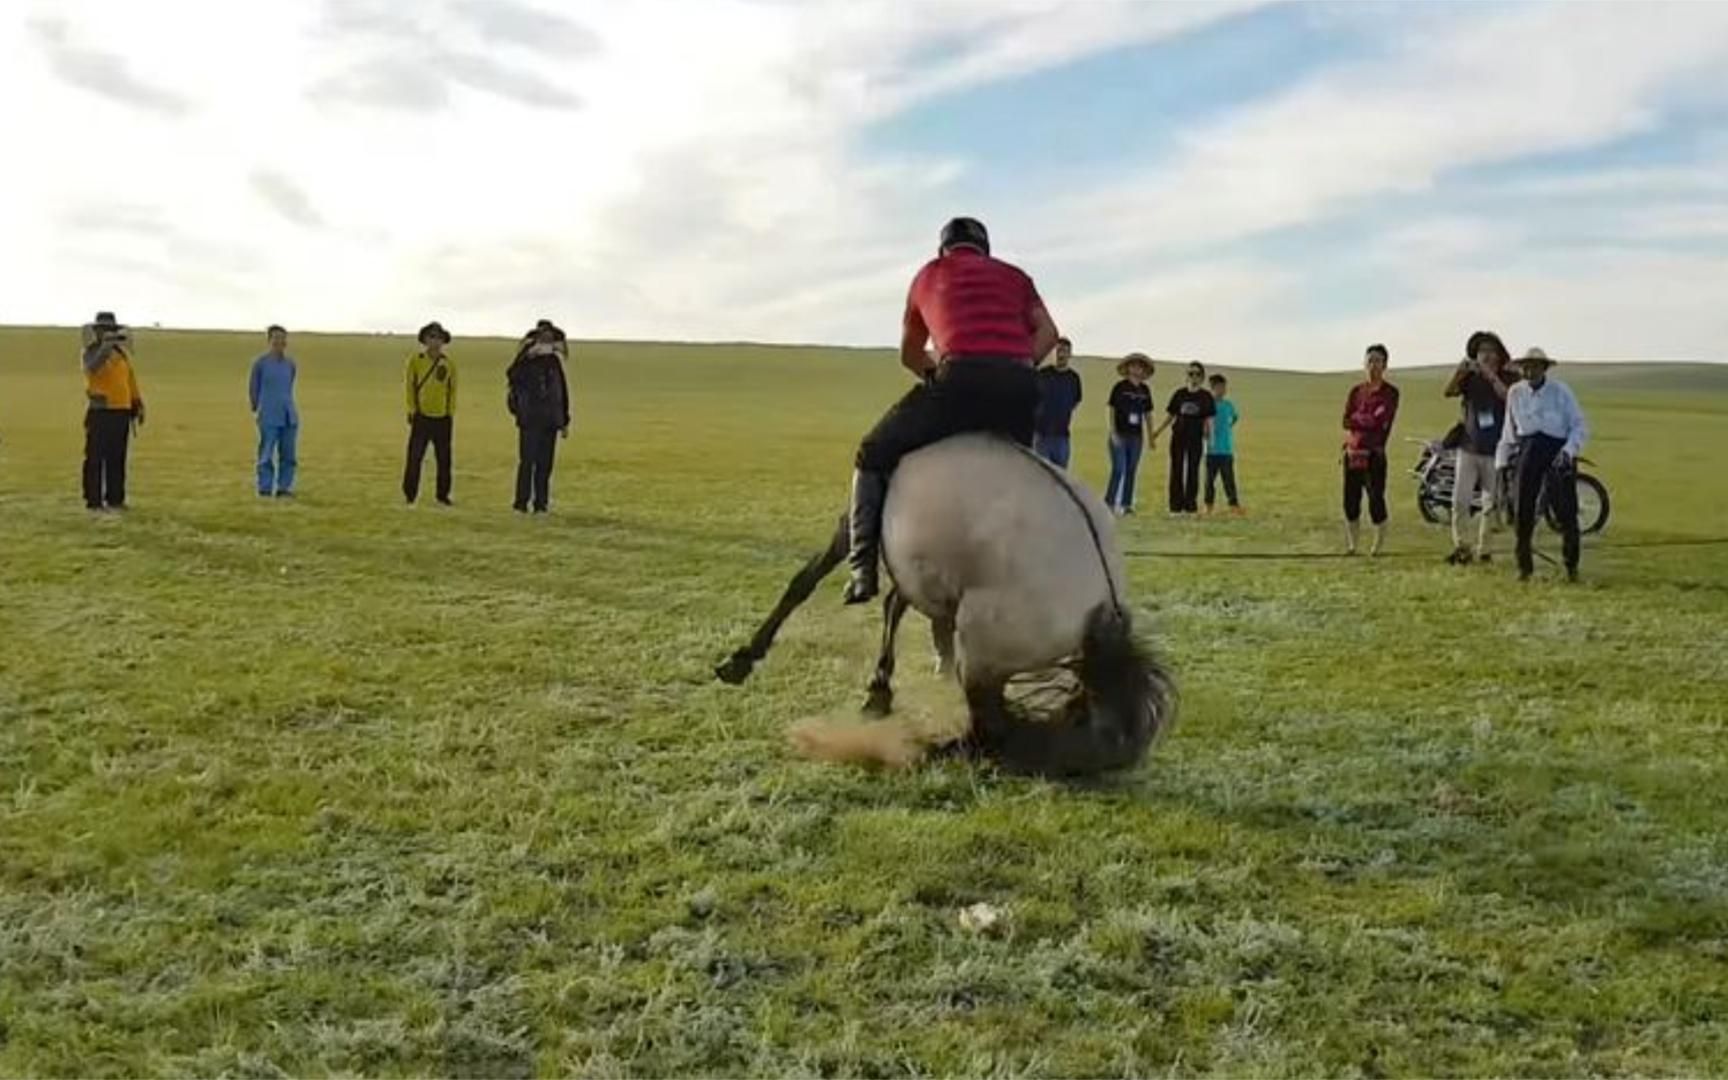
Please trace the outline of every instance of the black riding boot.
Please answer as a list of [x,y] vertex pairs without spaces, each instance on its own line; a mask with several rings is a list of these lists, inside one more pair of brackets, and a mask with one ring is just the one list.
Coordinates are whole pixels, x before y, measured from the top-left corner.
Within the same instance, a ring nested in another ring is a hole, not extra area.
[[879,545],[886,477],[881,473],[861,469],[854,472],[849,520],[851,545],[848,560],[851,575],[844,593],[845,604],[857,604],[869,601],[877,595],[879,589],[878,578]]

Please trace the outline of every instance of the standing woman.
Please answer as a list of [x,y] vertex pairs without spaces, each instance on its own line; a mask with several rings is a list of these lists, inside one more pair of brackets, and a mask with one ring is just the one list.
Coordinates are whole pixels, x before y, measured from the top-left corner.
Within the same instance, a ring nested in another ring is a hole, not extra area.
[[1120,362],[1117,369],[1122,378],[1113,388],[1108,401],[1111,417],[1109,444],[1111,471],[1104,501],[1118,517],[1133,513],[1136,475],[1145,446],[1146,430],[1154,406],[1149,384],[1154,370],[1152,361],[1143,353],[1130,353]]
[[519,430],[519,459],[513,508],[517,513],[528,513],[531,499],[534,513],[547,513],[549,508],[549,488],[558,437],[567,437],[570,420],[568,387],[562,363],[567,341],[563,331],[547,320],[542,320],[523,340],[515,358],[506,373],[508,388],[507,404]]
[[1205,387],[1205,369],[1198,361],[1188,364],[1187,385],[1176,390],[1169,399],[1164,423],[1151,435],[1153,445],[1166,428],[1172,429],[1170,443],[1169,512],[1174,515],[1198,513],[1199,479],[1200,465],[1215,413],[1215,401]]
[[1361,504],[1364,491],[1368,494],[1370,519],[1376,529],[1369,555],[1378,555],[1383,547],[1388,516],[1385,495],[1387,472],[1386,446],[1395,420],[1399,402],[1399,391],[1384,378],[1390,356],[1384,344],[1372,344],[1366,350],[1364,366],[1367,378],[1349,391],[1343,415],[1343,427],[1346,433],[1343,454],[1343,499],[1347,556],[1357,552]]

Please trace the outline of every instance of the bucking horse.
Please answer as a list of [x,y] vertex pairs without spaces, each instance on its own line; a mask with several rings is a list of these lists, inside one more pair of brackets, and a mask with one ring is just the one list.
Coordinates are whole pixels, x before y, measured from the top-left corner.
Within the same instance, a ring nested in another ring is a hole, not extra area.
[[[884,508],[881,557],[891,586],[884,593],[881,647],[864,712],[882,718],[892,711],[896,632],[909,608],[930,619],[940,670],[953,675],[964,691],[971,727],[946,750],[993,761],[1006,771],[1054,776],[1080,776],[1134,767],[1174,717],[1174,682],[1158,658],[1134,633],[1114,520],[1099,498],[1058,469],[1008,439],[965,433],[906,455],[894,473]],[[716,667],[716,677],[729,684],[742,684],[768,652],[780,627],[847,555],[850,528],[843,516],[829,545],[795,574],[775,608],[751,638]],[[1044,693],[1013,692],[1025,679],[1042,680]]]

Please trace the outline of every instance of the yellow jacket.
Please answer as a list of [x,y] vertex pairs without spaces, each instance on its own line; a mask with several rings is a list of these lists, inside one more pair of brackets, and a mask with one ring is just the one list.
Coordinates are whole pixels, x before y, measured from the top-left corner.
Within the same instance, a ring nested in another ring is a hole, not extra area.
[[456,402],[456,370],[448,353],[434,361],[421,351],[408,359],[405,371],[406,406],[408,414],[437,418],[453,416]]
[[116,346],[110,349],[105,357],[96,360],[97,353],[85,365],[88,404],[90,408],[131,411],[140,403],[141,399],[133,366],[124,348]]

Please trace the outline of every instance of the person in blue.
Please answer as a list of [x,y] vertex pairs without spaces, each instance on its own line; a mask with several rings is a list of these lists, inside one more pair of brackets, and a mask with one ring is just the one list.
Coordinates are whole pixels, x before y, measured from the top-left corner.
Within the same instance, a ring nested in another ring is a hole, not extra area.
[[288,339],[287,331],[281,325],[271,325],[267,331],[268,348],[252,365],[249,386],[249,400],[259,431],[257,462],[257,492],[260,497],[293,498],[297,464],[297,443],[299,416],[294,397],[297,370],[295,362],[286,352]]
[[1205,468],[1204,506],[1207,514],[1211,514],[1215,506],[1218,480],[1222,481],[1230,512],[1239,515],[1242,511],[1239,501],[1234,464],[1233,430],[1240,416],[1235,405],[1228,397],[1228,380],[1222,373],[1214,373],[1208,379],[1209,391],[1213,397],[1215,411],[1210,423]]
[[1053,364],[1038,369],[1037,380],[1039,396],[1033,447],[1035,452],[1057,466],[1066,469],[1069,465],[1071,453],[1071,419],[1083,397],[1081,377],[1070,366],[1073,346],[1067,337],[1059,337],[1053,355]]

